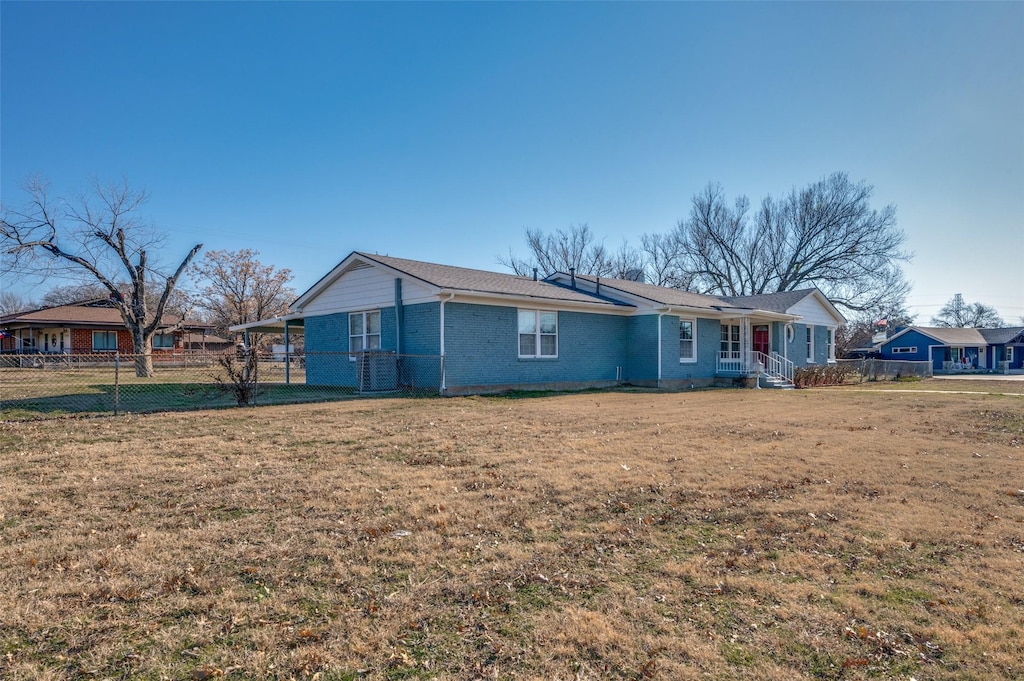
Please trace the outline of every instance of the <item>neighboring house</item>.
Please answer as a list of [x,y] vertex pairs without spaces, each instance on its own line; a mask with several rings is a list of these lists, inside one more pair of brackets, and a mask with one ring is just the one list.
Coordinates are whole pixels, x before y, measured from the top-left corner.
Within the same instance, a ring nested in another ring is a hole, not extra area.
[[933,373],[948,373],[968,371],[1020,371],[1024,365],[1024,327],[989,329],[909,326],[901,329],[872,348],[872,354],[883,359],[931,362]]
[[[73,304],[41,308],[0,317],[0,330],[4,336],[0,340],[0,351],[8,353],[77,354],[108,353],[119,352],[130,355],[134,351],[131,333],[126,327],[118,310],[107,299],[97,299]],[[186,334],[202,333],[209,327],[199,324],[187,324],[178,327],[178,319],[166,315],[162,321],[167,331],[157,333],[152,340],[154,354],[181,352],[184,348]]]
[[222,353],[228,351],[234,351],[237,343],[233,340],[215,335],[209,332],[207,328],[197,331],[190,331],[182,334],[183,346],[185,350],[197,353]]
[[351,385],[358,362],[342,362],[316,353],[377,351],[443,357],[440,391],[449,394],[495,392],[510,389],[550,389],[600,387],[618,384],[683,388],[729,383],[770,373],[778,383],[791,382],[793,367],[834,362],[836,328],[846,320],[817,289],[731,298],[702,295],[642,283],[557,273],[545,280],[354,252],[290,305],[290,315],[231,328],[236,331],[304,332],[307,384]]

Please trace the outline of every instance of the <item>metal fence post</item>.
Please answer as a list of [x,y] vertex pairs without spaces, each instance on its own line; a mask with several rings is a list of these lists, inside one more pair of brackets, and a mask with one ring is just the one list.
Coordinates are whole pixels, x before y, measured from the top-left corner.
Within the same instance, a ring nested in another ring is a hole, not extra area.
[[114,369],[115,367],[114,378],[114,415],[118,416],[119,404],[119,351],[115,355]]

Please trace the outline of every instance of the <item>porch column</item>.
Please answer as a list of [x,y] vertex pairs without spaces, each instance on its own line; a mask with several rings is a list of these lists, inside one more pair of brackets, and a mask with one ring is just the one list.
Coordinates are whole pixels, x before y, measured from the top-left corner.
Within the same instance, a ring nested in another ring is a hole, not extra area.
[[285,361],[285,374],[286,384],[290,384],[290,353],[289,322],[285,319],[284,324]]
[[741,360],[745,371],[749,371],[751,367],[749,360],[751,356],[751,326],[749,317],[743,316],[741,326]]

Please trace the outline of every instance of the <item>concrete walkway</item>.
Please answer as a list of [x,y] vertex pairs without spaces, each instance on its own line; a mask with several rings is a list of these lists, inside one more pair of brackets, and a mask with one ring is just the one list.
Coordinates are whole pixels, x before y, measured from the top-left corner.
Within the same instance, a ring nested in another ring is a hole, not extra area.
[[1024,381],[1024,374],[964,374],[960,375],[956,374],[944,374],[942,375],[934,375],[932,378],[942,380],[964,380],[968,381],[973,380],[1000,381]]

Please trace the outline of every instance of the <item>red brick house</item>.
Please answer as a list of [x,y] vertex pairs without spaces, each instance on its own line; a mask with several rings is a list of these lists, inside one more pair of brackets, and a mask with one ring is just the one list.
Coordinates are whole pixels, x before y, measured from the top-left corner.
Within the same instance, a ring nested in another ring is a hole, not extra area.
[[[42,308],[0,317],[0,352],[26,354],[56,354],[133,353],[132,338],[118,311],[108,300],[100,299],[72,304]],[[164,333],[158,332],[152,339],[154,355],[180,353],[186,350],[185,339],[209,333],[210,326],[196,323],[186,323],[177,328],[179,319],[165,314],[162,326],[168,330]]]

